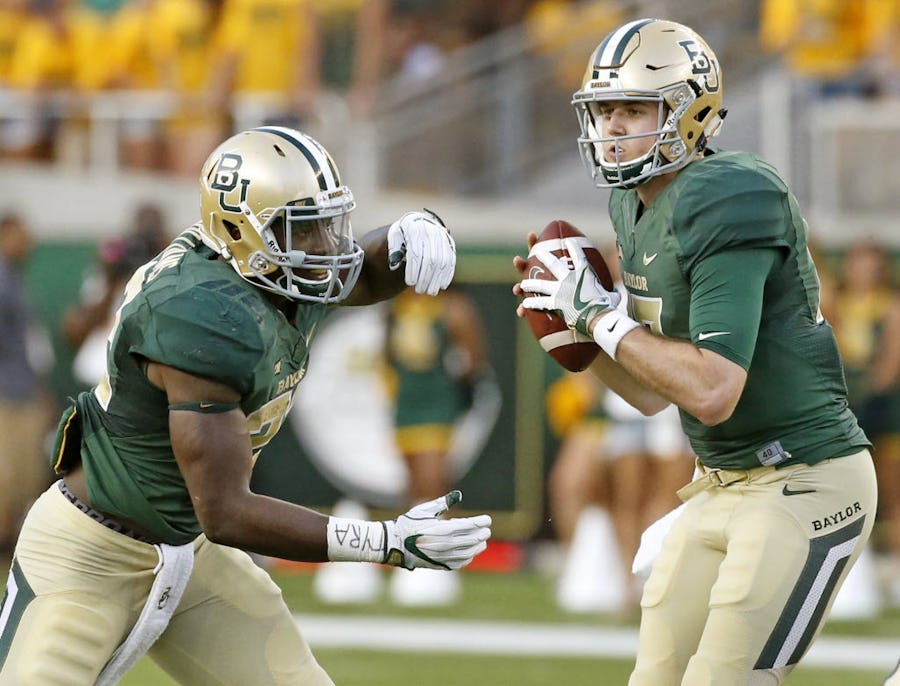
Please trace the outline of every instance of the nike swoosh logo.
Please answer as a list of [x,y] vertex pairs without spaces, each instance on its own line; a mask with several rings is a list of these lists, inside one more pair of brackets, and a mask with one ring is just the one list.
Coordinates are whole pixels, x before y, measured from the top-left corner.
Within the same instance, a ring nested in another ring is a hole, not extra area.
[[816,491],[815,489],[811,489],[795,490],[790,489],[788,485],[785,485],[782,490],[782,494],[786,496],[791,496],[803,494],[815,493]]
[[583,270],[580,276],[573,297],[573,304],[576,310],[580,310],[588,306],[590,303],[580,300],[580,293],[585,276],[586,276],[587,270]]
[[445,564],[437,561],[431,558],[417,547],[416,543],[421,534],[416,534],[407,537],[404,542],[404,546],[406,550],[417,557],[426,561],[438,567],[448,570],[451,569]]
[[620,320],[621,319],[618,319],[606,330],[611,333],[617,326]]
[[698,340],[702,341],[710,338],[724,335],[728,335],[732,332],[726,331],[718,331],[714,332],[706,332],[698,334]]
[[643,262],[644,266],[648,266],[655,260],[659,253],[655,253],[649,257],[644,251],[643,256]]
[[200,402],[199,404],[199,408],[202,409],[208,409],[212,407],[213,407],[214,403],[208,402]]

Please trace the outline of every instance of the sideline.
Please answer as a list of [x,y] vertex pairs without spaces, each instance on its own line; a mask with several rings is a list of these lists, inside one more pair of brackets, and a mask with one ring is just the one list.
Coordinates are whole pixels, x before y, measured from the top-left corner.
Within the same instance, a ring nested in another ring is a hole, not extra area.
[[[630,628],[606,628],[540,623],[524,623],[445,619],[383,618],[305,614],[295,614],[295,618],[305,637],[312,647],[340,647],[393,651],[545,656],[566,656],[588,658],[629,658],[634,656],[637,646],[637,630]],[[805,666],[891,671],[900,656],[900,641],[890,639],[825,636],[818,639],[801,663]]]

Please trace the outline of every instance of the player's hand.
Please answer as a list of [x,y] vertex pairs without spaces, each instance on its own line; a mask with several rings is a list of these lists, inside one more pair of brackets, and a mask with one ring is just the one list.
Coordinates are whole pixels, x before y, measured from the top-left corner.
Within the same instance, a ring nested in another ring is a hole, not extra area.
[[598,315],[616,308],[622,296],[616,291],[607,291],[596,276],[581,248],[575,240],[563,239],[572,262],[572,269],[567,261],[540,247],[534,248],[536,257],[553,275],[555,280],[525,278],[520,283],[520,289],[526,297],[520,305],[526,309],[559,311],[570,329],[574,329],[587,336],[592,336],[587,324]]
[[393,521],[384,522],[387,532],[385,561],[389,564],[410,569],[421,567],[433,569],[454,570],[466,566],[478,554],[487,548],[486,540],[491,536],[491,518],[487,514],[464,518],[442,519],[438,518],[451,506],[461,501],[462,493],[455,489],[446,495],[416,506]]
[[396,270],[405,262],[405,283],[409,286],[413,286],[416,292],[435,295],[441,290],[447,288],[453,278],[456,262],[456,248],[454,240],[440,218],[431,210],[407,212],[391,225],[387,233],[388,247],[388,263],[391,270]]

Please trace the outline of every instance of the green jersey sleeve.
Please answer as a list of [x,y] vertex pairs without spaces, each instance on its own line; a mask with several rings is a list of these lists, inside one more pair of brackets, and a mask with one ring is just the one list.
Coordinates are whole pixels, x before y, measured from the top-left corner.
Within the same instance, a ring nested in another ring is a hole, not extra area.
[[254,388],[253,373],[265,353],[260,320],[255,311],[236,298],[223,298],[221,290],[216,283],[194,285],[191,289],[172,294],[156,302],[146,302],[146,316],[132,319],[130,323],[137,326],[129,333],[132,344],[128,352],[188,373],[220,382],[245,395]]
[[788,191],[783,182],[769,166],[754,158],[741,157],[739,164],[727,154],[721,154],[715,165],[697,165],[698,173],[684,175],[686,184],[675,205],[673,215],[673,226],[678,227],[684,260],[683,268],[689,276],[696,263],[719,251],[739,248],[769,248],[788,249],[786,238],[789,231]]
[[696,346],[714,351],[748,370],[752,359],[761,320],[765,285],[771,271],[781,260],[777,250],[763,248],[758,249],[728,250],[716,253],[698,263],[694,270],[691,285],[690,316],[691,339]]

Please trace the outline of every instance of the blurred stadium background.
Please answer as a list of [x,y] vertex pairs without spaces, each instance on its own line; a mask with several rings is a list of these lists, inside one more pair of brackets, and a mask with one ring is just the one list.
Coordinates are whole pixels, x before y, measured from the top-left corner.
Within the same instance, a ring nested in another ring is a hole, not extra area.
[[[558,443],[544,416],[543,393],[555,371],[514,316],[512,256],[522,250],[524,234],[564,217],[601,243],[611,240],[605,192],[593,189],[578,157],[571,93],[578,88],[587,56],[610,28],[633,17],[657,15],[687,23],[704,35],[723,63],[728,117],[717,146],[756,150],[784,173],[804,207],[824,270],[838,264],[845,249],[860,241],[879,240],[897,270],[900,247],[900,92],[898,39],[900,1],[705,0],[644,2],[593,0],[283,0],[0,0],[0,211],[22,215],[39,241],[26,277],[56,353],[48,388],[59,403],[82,387],[72,370],[74,353],[60,332],[60,317],[75,301],[104,241],[129,233],[142,206],[156,207],[170,236],[198,219],[195,176],[213,141],[250,126],[278,122],[307,130],[329,149],[359,201],[353,220],[357,233],[392,221],[409,208],[435,209],[451,228],[460,249],[458,280],[473,295],[487,322],[491,358],[503,396],[502,410],[480,457],[461,480],[468,510],[494,513],[497,543],[478,569],[465,573],[463,601],[442,610],[401,609],[383,601],[335,607],[316,601],[310,568],[268,562],[337,683],[367,685],[434,678],[448,684],[620,683],[627,675],[635,618],[566,613],[554,604],[553,582],[559,566],[546,507],[546,475]],[[857,637],[847,648],[819,647],[791,684],[876,684],[900,657],[900,613],[884,594],[870,610],[830,623],[827,635]],[[297,423],[284,429],[258,467],[257,489],[326,510],[347,493],[322,468]],[[413,647],[393,623],[394,645],[353,643],[353,622],[367,616],[505,622],[496,633],[517,635],[512,627],[532,625],[548,648],[476,650],[453,640],[474,630],[471,624],[448,624],[432,643]],[[285,77],[295,86],[278,90],[264,61],[242,69],[268,42],[284,49],[278,59],[297,68]],[[289,11],[301,22],[284,36],[243,30],[268,13],[270,22]],[[169,683],[144,662],[123,684]],[[360,495],[378,512],[392,509],[390,482],[381,493]],[[333,617],[346,619],[344,643],[328,632]],[[348,423],[361,408],[349,402],[333,414]],[[365,451],[375,439],[361,434],[345,451]],[[596,651],[581,647],[580,634],[597,639]],[[881,566],[878,577],[897,578],[900,569]],[[347,352],[365,368],[365,352]]]

